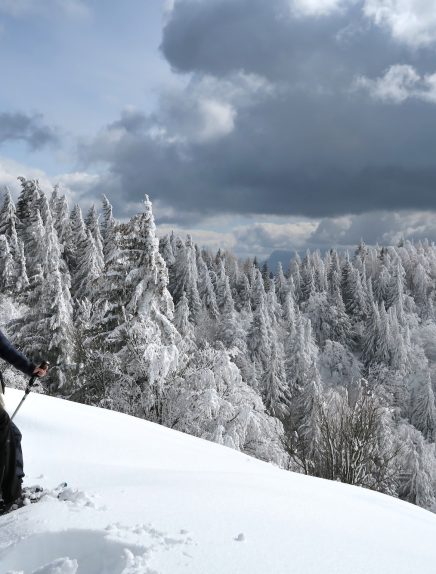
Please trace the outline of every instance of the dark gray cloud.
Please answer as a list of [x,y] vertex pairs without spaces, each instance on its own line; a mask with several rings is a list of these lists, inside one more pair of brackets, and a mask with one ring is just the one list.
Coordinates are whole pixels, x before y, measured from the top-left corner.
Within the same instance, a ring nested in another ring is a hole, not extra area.
[[388,212],[365,213],[355,216],[350,216],[339,218],[323,219],[307,240],[307,246],[314,248],[327,249],[333,246],[348,247],[357,245],[362,239],[368,244],[378,244],[383,245],[396,244],[402,238],[414,241],[425,240],[436,241],[436,224],[434,213],[418,212]]
[[301,215],[312,217],[329,217],[380,210],[436,210],[436,133],[431,120],[436,114],[436,103],[414,99],[396,103],[373,99],[368,91],[353,89],[356,77],[377,78],[397,63],[413,67],[423,76],[436,72],[433,51],[413,49],[391,38],[387,30],[376,27],[362,14],[362,2],[352,3],[349,8],[323,17],[301,18],[293,16],[289,10],[289,0],[184,0],[176,3],[163,32],[162,51],[174,70],[191,76],[188,86],[162,95],[159,109],[152,115],[126,114],[117,122],[109,126],[89,145],[81,150],[85,162],[107,162],[113,185],[119,188],[119,208],[140,200],[145,192],[173,209],[166,221],[181,222],[186,214],[204,216],[219,213]]
[[44,123],[42,115],[37,114],[29,115],[18,113],[0,113],[0,145],[9,141],[20,140],[26,142],[32,150],[36,150],[48,145],[56,143],[58,138],[54,130]]
[[425,69],[430,69],[434,63],[433,51],[419,53],[391,38],[386,29],[375,26],[363,13],[364,1],[351,2],[347,9],[320,17],[294,17],[290,9],[293,0],[187,0],[176,2],[172,14],[163,31],[161,50],[172,67],[179,72],[192,72],[209,73],[220,76],[240,69],[278,80],[308,79],[315,82],[324,79],[336,83],[353,73],[374,74],[399,59],[404,63],[414,64],[418,61]]

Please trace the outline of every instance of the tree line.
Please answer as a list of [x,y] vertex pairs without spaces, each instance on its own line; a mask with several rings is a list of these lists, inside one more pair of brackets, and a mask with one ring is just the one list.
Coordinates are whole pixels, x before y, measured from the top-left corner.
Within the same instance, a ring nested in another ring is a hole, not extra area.
[[434,310],[436,269],[436,249],[433,243],[401,241],[397,246],[368,246],[361,242],[353,252],[308,251],[302,259],[297,253],[285,270],[281,265],[273,272],[253,258],[242,261],[225,250],[214,253],[172,233],[158,240],[150,200],[146,195],[142,211],[126,223],[115,220],[109,200],[105,196],[98,211],[94,205],[84,217],[78,204],[71,209],[57,187],[48,198],[37,181],[20,178],[21,192],[15,205],[7,190],[0,213],[0,293],[11,309],[5,329],[19,347],[36,360],[42,355],[52,363],[48,391],[54,395],[127,413],[243,451],[287,469],[378,490],[430,509],[436,501],[436,411],[434,391],[436,380],[436,326]]

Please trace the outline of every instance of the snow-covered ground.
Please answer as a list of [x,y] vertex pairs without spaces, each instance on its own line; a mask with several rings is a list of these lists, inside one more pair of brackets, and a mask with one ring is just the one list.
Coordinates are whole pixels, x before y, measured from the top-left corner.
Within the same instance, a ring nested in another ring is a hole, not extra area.
[[[31,393],[15,421],[22,431],[28,485],[37,484],[50,488],[65,480],[70,485],[60,500],[54,495],[0,518],[0,573],[49,574],[316,574],[434,574],[436,566],[436,516],[415,506],[366,490],[286,472],[224,447],[194,438],[133,417]],[[22,395],[20,391],[6,390],[7,410],[12,411]]]

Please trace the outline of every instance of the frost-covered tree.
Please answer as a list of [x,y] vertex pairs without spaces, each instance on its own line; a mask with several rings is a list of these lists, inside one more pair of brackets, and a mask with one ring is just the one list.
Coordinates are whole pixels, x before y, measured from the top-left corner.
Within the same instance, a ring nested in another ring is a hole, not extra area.
[[395,494],[396,464],[399,448],[394,439],[383,408],[369,391],[367,386],[363,380],[356,394],[350,395],[348,391],[339,392],[333,389],[326,393],[323,403],[319,408],[319,433],[318,444],[314,459],[314,474],[321,477]]
[[69,212],[68,203],[65,195],[59,195],[59,186],[55,186],[50,199],[50,203],[49,203],[55,229],[58,235],[59,240],[62,247],[68,236],[70,223],[69,218]]
[[98,265],[102,270],[104,266],[103,244],[103,240],[102,235],[100,229],[99,218],[96,210],[95,205],[92,205],[88,212],[84,222],[86,227],[90,232],[95,244],[95,254],[98,259]]
[[0,235],[4,235],[10,240],[16,232],[17,221],[16,210],[10,192],[7,187],[4,192],[4,196],[3,203],[2,207],[0,211]]
[[265,371],[262,382],[262,390],[264,403],[268,413],[282,420],[289,412],[291,400],[290,392],[287,386],[284,365],[283,351],[276,337],[271,340],[271,354],[270,359]]
[[18,259],[16,263],[16,269],[14,279],[14,292],[17,294],[21,294],[27,289],[29,285],[29,281],[27,273],[26,262],[24,250],[24,243],[21,241],[19,241],[19,255]]
[[127,236],[127,246],[130,250],[130,262],[132,266],[126,278],[128,299],[125,308],[124,319],[111,333],[110,338],[117,348],[115,369],[121,369],[117,383],[127,395],[126,402],[132,406],[130,398],[134,398],[134,409],[132,413],[162,423],[166,385],[169,375],[177,366],[178,355],[177,342],[180,336],[172,322],[174,308],[172,299],[167,289],[168,283],[168,275],[165,263],[159,252],[151,203],[145,195],[144,212],[130,220]]
[[92,231],[88,227],[86,237],[79,249],[80,254],[74,278],[75,282],[75,295],[76,299],[82,299],[95,300],[97,283],[103,272],[104,265],[101,251],[98,247]]
[[75,274],[79,263],[80,255],[80,249],[86,240],[86,229],[81,209],[79,205],[75,205],[70,214],[68,230],[64,242],[64,253],[72,278],[73,285],[72,283],[73,295],[76,287]]
[[12,287],[13,282],[14,270],[14,261],[9,247],[9,243],[6,235],[0,235],[0,290],[3,294],[9,292]]
[[436,411],[435,398],[428,369],[425,366],[425,359],[423,364],[421,364],[421,368],[410,377],[409,384],[411,388],[410,422],[423,434],[424,438],[434,442],[436,435]]
[[274,462],[282,466],[286,464],[287,456],[282,446],[283,427],[277,419],[268,415],[258,394],[243,381],[236,365],[230,361],[228,354],[224,351],[205,346],[196,353],[185,368],[182,377],[176,378],[169,387],[164,416],[169,427],[222,444],[264,460]]
[[14,322],[13,329],[17,343],[37,362],[43,358],[48,360],[51,364],[49,382],[52,390],[59,390],[66,391],[73,383],[69,378],[71,364],[73,360],[73,349],[74,329],[72,321],[72,307],[69,288],[70,284],[68,273],[61,272],[61,254],[58,239],[50,213],[48,213],[43,238],[44,259],[40,269],[41,280],[35,284],[34,303],[27,313],[20,319]]
[[215,321],[218,319],[219,313],[218,306],[215,293],[210,275],[209,269],[201,256],[198,259],[198,269],[199,279],[198,286],[199,295],[203,304],[203,307],[207,312],[209,318]]
[[39,182],[36,180],[27,180],[23,177],[18,177],[21,185],[21,191],[16,206],[17,226],[17,230],[21,239],[26,242],[27,238],[32,236],[29,229],[34,214],[37,209],[39,210],[40,191]]
[[435,445],[425,441],[421,433],[409,425],[402,423],[399,428],[398,438],[401,443],[401,447],[397,461],[398,469],[399,491],[399,497],[412,503],[427,508],[431,508],[435,502],[434,481],[435,473]]

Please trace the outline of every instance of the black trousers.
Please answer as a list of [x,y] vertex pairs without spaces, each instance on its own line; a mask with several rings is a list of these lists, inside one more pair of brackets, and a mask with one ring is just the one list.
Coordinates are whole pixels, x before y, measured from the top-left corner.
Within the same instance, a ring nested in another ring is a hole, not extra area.
[[4,502],[9,503],[14,501],[21,496],[21,485],[24,474],[23,469],[23,460],[21,448],[21,434],[17,427],[11,422],[8,413],[0,406],[0,492]]

